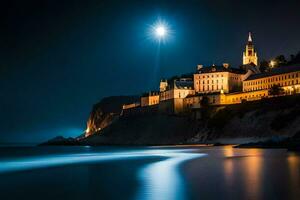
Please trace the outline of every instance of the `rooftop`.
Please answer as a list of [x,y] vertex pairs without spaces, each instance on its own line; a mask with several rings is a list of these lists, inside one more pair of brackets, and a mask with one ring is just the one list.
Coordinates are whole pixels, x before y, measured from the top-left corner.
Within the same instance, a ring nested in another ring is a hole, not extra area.
[[208,93],[202,93],[190,94],[185,97],[188,98],[201,96],[205,96],[216,95],[222,94],[219,92],[210,92]]
[[276,75],[288,73],[298,71],[300,71],[300,65],[295,65],[297,66],[283,66],[276,68],[274,68],[269,72],[262,73],[258,74],[254,74],[248,77],[245,81],[247,81],[257,79],[268,77]]
[[239,74],[245,74],[246,72],[245,70],[236,68],[220,66],[210,66],[208,67],[204,67],[198,70],[198,73],[208,73],[223,72],[227,72]]
[[194,85],[194,84],[192,79],[181,79],[177,80],[174,80],[174,88],[179,89],[192,89]]
[[159,95],[159,91],[150,91],[146,93],[143,93],[141,97],[144,97],[155,96]]

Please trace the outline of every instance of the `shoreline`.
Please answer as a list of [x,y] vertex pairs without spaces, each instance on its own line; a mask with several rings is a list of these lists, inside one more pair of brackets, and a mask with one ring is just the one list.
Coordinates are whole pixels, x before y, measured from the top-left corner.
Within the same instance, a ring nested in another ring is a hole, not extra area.
[[207,143],[205,144],[201,143],[197,144],[193,143],[179,144],[130,144],[53,144],[55,143],[49,144],[45,143],[37,145],[37,147],[51,146],[78,147],[102,147],[107,146],[114,147],[145,147],[154,148],[159,147],[163,148],[182,147],[211,147],[226,146],[230,146],[233,148],[240,148],[240,149],[244,148],[251,149],[249,148],[258,149],[285,149],[289,151],[300,151],[300,142],[292,145],[288,145],[288,144],[284,145],[280,142],[274,144],[276,145],[270,145],[270,141],[262,141],[260,142],[254,142],[241,144],[231,143],[218,143],[220,142],[212,143]]

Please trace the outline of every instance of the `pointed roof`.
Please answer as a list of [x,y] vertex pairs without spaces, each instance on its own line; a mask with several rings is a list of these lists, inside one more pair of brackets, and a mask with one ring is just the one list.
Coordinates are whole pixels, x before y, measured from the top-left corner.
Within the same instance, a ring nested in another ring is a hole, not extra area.
[[248,42],[252,42],[252,36],[250,31],[248,37]]

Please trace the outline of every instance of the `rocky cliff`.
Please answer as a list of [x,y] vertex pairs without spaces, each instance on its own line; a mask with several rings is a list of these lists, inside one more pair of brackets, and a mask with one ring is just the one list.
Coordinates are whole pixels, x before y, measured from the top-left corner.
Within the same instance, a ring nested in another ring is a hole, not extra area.
[[[84,137],[75,139],[73,143],[70,138],[64,144],[68,145],[154,145],[179,144],[218,143],[235,144],[239,144],[269,140],[276,141],[284,140],[300,133],[300,94],[293,96],[289,96],[273,98],[252,102],[246,102],[241,104],[217,107],[213,107],[209,106],[205,108],[181,115],[170,115],[155,113],[150,113],[137,116],[124,117],[119,115],[123,104],[133,102],[139,97],[111,97],[103,99],[100,103],[94,106],[88,121],[89,134]],[[52,141],[45,144],[56,144],[63,145],[64,143],[60,138],[58,143]],[[195,116],[201,116],[201,118],[195,118]]]
[[[209,140],[231,143],[235,141],[237,143],[269,139],[274,138],[280,139],[281,138],[291,137],[300,132],[300,95],[295,96],[289,96],[272,98],[259,101],[227,106],[222,109],[220,109],[216,112],[207,121],[205,130],[209,130],[207,141],[211,141]],[[200,128],[197,134],[201,135],[204,130]]]
[[103,129],[108,126],[115,120],[117,120],[122,110],[123,103],[124,104],[128,104],[139,100],[139,96],[111,96],[113,97],[108,97],[104,98],[98,103],[94,105],[90,114],[89,118],[87,122],[87,128],[85,134],[86,137],[93,135],[94,133]]
[[203,110],[198,110],[202,116],[201,120],[193,117],[195,113],[187,113],[183,115],[173,115],[151,114],[140,116],[130,117],[117,119],[109,126],[95,133],[93,136],[87,137],[81,141],[84,144],[135,144],[139,145],[148,144],[179,144],[202,143],[242,143],[259,141],[274,138],[284,138],[293,136],[300,131],[300,96],[286,96],[254,102],[247,102],[242,104],[219,107],[209,107]]

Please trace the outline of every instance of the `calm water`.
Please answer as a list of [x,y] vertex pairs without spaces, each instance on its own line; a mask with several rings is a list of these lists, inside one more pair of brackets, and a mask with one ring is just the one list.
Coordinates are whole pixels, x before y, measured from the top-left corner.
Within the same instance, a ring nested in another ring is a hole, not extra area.
[[153,200],[192,199],[300,199],[300,155],[286,150],[270,149],[234,149],[229,146],[218,147],[182,146],[180,147],[152,147],[130,148],[98,147],[0,147],[0,199],[73,199],[149,199]]

